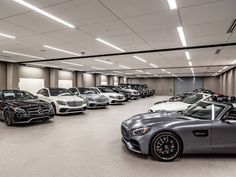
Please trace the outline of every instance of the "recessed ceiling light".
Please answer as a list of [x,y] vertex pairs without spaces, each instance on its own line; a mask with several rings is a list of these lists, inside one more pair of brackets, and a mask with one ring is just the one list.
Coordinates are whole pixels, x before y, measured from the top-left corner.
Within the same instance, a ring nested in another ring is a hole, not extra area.
[[36,56],[25,54],[19,53],[8,51],[1,51],[4,53],[8,53],[9,54],[22,56],[32,58],[43,59],[47,59],[45,58]]
[[94,69],[101,70],[105,70],[105,69],[97,67],[92,66],[91,68]]
[[22,0],[13,0],[16,2],[36,12],[41,14],[42,15],[47,16],[45,17],[51,18],[51,19],[60,23],[71,28],[75,28],[75,26],[57,17],[52,15],[45,11],[38,8],[39,7],[33,6],[33,5],[26,2]]
[[123,65],[119,65],[119,67],[126,69],[130,69],[131,68]]
[[81,64],[75,63],[63,61],[60,62],[62,63],[71,65],[80,66],[84,66]]
[[177,5],[175,0],[168,0],[168,2],[170,10],[172,10],[177,9]]
[[180,38],[183,46],[187,46],[187,45],[184,33],[183,28],[184,27],[179,26],[181,27],[177,27],[177,30]]
[[54,47],[46,45],[42,46],[46,48],[47,48],[58,51],[70,54],[78,56],[80,56],[80,54],[72,52],[65,50]]
[[171,74],[171,72],[167,71],[168,74]]
[[158,68],[158,66],[152,63],[149,64],[153,67]]
[[187,60],[190,60],[191,58],[189,52],[185,52],[185,53]]
[[189,68],[192,70],[193,72],[193,68]]
[[189,66],[192,66],[192,62],[190,60],[189,62]]
[[161,71],[166,72],[166,70],[165,69],[161,69]]
[[135,58],[145,63],[147,63],[147,61],[137,56],[132,56]]
[[131,73],[124,73],[127,75],[131,75]]
[[143,73],[145,71],[139,70],[135,70],[138,72]]
[[1,36],[8,38],[15,39],[16,37],[6,34],[0,33],[0,37]]
[[104,39],[96,38],[96,40],[100,42],[113,48],[122,52],[124,52],[126,51],[110,43],[103,40]]
[[93,59],[96,61],[100,62],[111,65],[114,63],[110,62],[98,59]]
[[220,73],[224,70],[219,70],[218,73]]

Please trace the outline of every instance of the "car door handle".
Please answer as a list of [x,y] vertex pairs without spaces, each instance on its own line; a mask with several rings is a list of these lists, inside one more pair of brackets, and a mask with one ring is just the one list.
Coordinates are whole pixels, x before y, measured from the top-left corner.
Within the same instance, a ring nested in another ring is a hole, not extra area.
[[193,133],[194,136],[199,137],[207,137],[208,135],[208,130],[194,130]]

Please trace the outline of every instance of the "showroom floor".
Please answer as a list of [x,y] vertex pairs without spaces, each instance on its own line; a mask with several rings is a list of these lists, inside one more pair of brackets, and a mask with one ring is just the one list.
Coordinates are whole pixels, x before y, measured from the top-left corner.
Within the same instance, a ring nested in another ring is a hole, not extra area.
[[164,163],[151,160],[151,159],[128,152],[121,143],[120,138],[120,123],[125,119],[135,114],[144,112],[156,101],[162,100],[167,97],[152,97],[133,101],[124,105],[111,106],[108,109],[92,110],[87,111],[86,114],[69,116],[57,116],[55,120],[50,123],[11,127],[6,127],[4,123],[0,123],[0,177],[7,177],[79,177],[134,177],[141,176],[186,177],[192,176],[199,177],[209,176],[220,177],[236,176],[236,171],[235,166],[236,160],[235,156],[187,156],[177,161],[170,163]]

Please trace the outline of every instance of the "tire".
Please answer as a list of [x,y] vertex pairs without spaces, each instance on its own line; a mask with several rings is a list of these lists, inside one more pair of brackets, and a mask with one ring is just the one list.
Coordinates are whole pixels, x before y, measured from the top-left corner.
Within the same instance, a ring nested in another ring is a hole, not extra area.
[[169,162],[174,160],[179,157],[182,153],[183,147],[181,139],[176,135],[170,132],[164,132],[157,134],[152,140],[150,146],[150,152],[153,157],[157,160],[165,162]]
[[53,103],[51,103],[52,106],[54,110],[55,116],[57,114],[56,107],[57,106]]
[[13,121],[12,117],[11,112],[7,110],[6,112],[5,110],[4,117],[4,121],[7,126],[12,126],[14,124]]

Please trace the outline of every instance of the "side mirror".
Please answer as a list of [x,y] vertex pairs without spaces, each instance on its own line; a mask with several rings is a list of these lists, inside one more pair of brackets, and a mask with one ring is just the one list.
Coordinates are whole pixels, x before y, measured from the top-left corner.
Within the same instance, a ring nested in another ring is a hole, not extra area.
[[34,98],[37,99],[38,99],[38,96],[35,95]]

